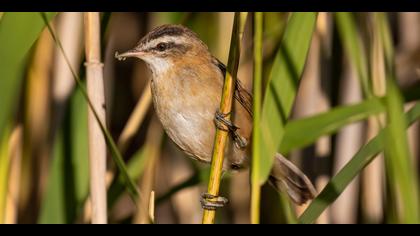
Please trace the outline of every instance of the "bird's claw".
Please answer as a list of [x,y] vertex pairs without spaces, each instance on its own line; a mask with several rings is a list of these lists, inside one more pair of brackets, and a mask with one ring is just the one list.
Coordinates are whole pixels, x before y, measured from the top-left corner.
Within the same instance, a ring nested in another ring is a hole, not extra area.
[[219,111],[221,110],[216,110],[215,117],[214,122],[215,120],[216,127],[221,130],[232,133],[232,136],[236,146],[241,149],[245,148],[248,144],[246,139],[239,135],[237,131],[240,128],[236,126],[229,120],[225,118],[229,115],[230,115],[230,111],[229,113],[223,113]]
[[219,196],[215,196],[211,194],[207,193],[203,193],[201,196],[201,200],[200,200],[202,208],[206,210],[215,210],[215,209],[223,207],[229,202],[227,198]]
[[[223,113],[218,109],[215,114],[215,118],[214,120],[217,128],[219,129],[227,132],[235,130],[235,132],[238,128],[229,120],[225,118],[230,115],[230,111],[229,113]],[[226,127],[228,128],[225,128]]]

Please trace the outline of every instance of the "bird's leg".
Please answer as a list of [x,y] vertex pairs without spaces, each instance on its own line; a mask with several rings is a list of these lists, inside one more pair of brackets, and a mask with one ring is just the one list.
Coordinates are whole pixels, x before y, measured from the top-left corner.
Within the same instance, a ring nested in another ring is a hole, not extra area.
[[[235,144],[239,149],[242,149],[246,147],[248,143],[247,144],[247,140],[244,137],[240,136],[238,132],[236,131],[240,128],[236,126],[229,120],[225,118],[231,113],[227,113],[225,114],[220,112],[220,110],[217,110],[215,115],[215,119],[214,120],[217,128],[231,133]],[[223,126],[226,125],[227,129]]]
[[[224,131],[229,132],[229,131],[238,129],[231,121],[226,119],[227,116],[230,115],[230,112],[225,114],[219,111],[221,110],[217,109],[215,114],[215,118],[214,120],[217,128]],[[227,129],[223,126],[225,125],[227,128]]]
[[203,193],[201,196],[201,202],[200,200],[203,209],[210,210],[215,210],[216,208],[220,208],[225,206],[228,202],[228,199],[224,197],[219,196],[215,196],[211,194],[207,193]]

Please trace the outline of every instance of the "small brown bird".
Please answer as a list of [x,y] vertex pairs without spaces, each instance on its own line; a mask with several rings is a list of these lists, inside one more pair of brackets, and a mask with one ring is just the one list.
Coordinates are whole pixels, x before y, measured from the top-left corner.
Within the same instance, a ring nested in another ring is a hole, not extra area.
[[[116,57],[121,60],[131,56],[144,60],[152,72],[152,81],[151,86],[154,106],[158,117],[169,137],[186,153],[194,159],[207,163],[211,162],[216,127],[222,123],[228,126],[231,134],[227,146],[223,170],[238,170],[249,166],[249,142],[252,130],[252,95],[245,90],[238,79],[236,84],[232,114],[232,122],[224,119],[224,115],[218,112],[226,69],[224,65],[209,52],[208,48],[192,30],[180,25],[163,25],[156,28],[143,37],[134,49],[121,54],[116,53]],[[276,154],[274,163],[269,181],[277,190],[286,192],[296,204],[302,204],[314,197],[315,190],[309,179],[294,165],[280,154]],[[221,207],[226,201],[223,197],[209,196],[220,201],[206,201],[205,196],[202,202],[204,208]]]

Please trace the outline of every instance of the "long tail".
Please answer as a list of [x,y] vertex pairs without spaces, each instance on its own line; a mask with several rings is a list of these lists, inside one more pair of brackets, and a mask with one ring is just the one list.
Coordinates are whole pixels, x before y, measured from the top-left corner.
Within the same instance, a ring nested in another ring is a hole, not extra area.
[[299,205],[303,204],[309,200],[313,199],[316,194],[316,190],[307,176],[292,163],[280,154],[278,152],[275,156],[274,164],[269,178],[269,182],[273,185],[276,190],[286,192],[295,203]]

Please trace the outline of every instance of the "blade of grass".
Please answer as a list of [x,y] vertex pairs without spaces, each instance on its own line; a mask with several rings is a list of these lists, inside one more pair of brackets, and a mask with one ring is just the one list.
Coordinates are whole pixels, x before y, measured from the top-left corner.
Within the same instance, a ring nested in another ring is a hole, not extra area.
[[403,114],[403,103],[397,87],[391,79],[388,79],[387,88],[387,97],[386,101],[387,109],[387,117],[389,124],[388,132],[386,133],[385,146],[385,166],[391,182],[392,192],[396,201],[398,212],[398,218],[401,223],[419,223],[419,210],[418,199],[417,178],[414,167],[412,164],[408,144],[407,134],[405,129],[406,125]]
[[128,173],[123,159],[111,135],[102,122],[101,123],[97,113],[88,97],[86,89],[81,82],[79,76],[75,73],[67,56],[59,40],[48,22],[45,14],[41,13],[43,19],[45,24],[48,28],[55,42],[59,48],[65,58],[66,62],[70,69],[77,85],[80,89],[84,98],[86,101],[89,107],[92,111],[105,137],[106,143],[110,150],[112,155],[111,155],[119,170],[125,185],[134,203],[138,199],[139,193],[135,183],[130,177]]
[[261,145],[260,133],[259,126],[260,122],[261,104],[261,96],[262,74],[262,57],[263,51],[262,47],[263,33],[263,13],[257,11],[254,15],[254,70],[253,93],[253,131],[252,152],[251,185],[251,223],[258,224],[260,220],[260,202],[261,188],[259,180],[260,162],[259,149]]
[[403,114],[404,109],[402,95],[397,85],[394,64],[394,52],[388,23],[384,13],[374,13],[374,19],[379,24],[380,34],[380,38],[384,47],[387,87],[386,108],[387,106],[387,119],[389,123],[389,130],[386,135],[385,164],[391,186],[391,193],[393,196],[395,209],[398,209],[397,214],[399,222],[404,223],[419,223],[420,217],[418,183],[416,170],[413,165],[409,148],[407,134],[405,129],[406,123]]
[[[225,78],[220,106],[220,112],[224,114],[230,114],[232,102],[235,80],[239,62],[240,44],[245,24],[247,13],[235,13],[233,28],[232,33],[228,64]],[[218,196],[224,156],[225,146],[228,135],[226,128],[228,127],[223,127],[226,130],[216,129],[216,132],[213,150],[211,167],[209,184],[208,185],[208,193],[214,196]],[[213,224],[215,219],[215,210],[206,210],[203,211],[203,216],[202,220],[203,224]],[[230,120],[230,115],[227,115],[225,119]]]
[[316,21],[317,13],[292,13],[287,25],[270,74],[263,103],[260,127],[261,136],[260,159],[260,175],[259,180],[262,185],[267,179],[271,170],[274,156],[284,137],[285,125],[291,110],[298,86],[303,70]]
[[[317,197],[312,202],[305,211],[299,218],[299,223],[313,223],[328,206],[337,199],[340,194],[344,191],[347,186],[379,153],[384,150],[386,136],[389,131],[388,126],[379,132],[377,136],[372,139],[357,152],[353,157],[330,181]],[[418,103],[404,115],[408,125],[410,125],[420,118],[420,103]]]
[[[327,112],[309,117],[291,121],[286,125],[284,137],[280,147],[279,152],[285,155],[294,149],[301,148],[313,143],[322,136],[331,134],[337,131],[344,126],[367,118],[372,115],[386,111],[382,100],[378,98],[372,98],[357,104],[337,107]],[[301,130],[305,130],[304,134]]]
[[[284,137],[280,147],[279,152],[286,155],[291,151],[295,149],[302,148],[315,142],[319,138],[325,135],[333,134],[346,125],[368,118],[373,115],[376,115],[382,112],[385,112],[385,98],[372,97],[372,98],[354,105],[342,106],[336,107],[329,111],[305,118],[290,121],[286,124]],[[404,91],[404,98],[405,102],[408,102],[420,99],[419,87],[412,87]],[[302,134],[302,130],[308,131]]]

